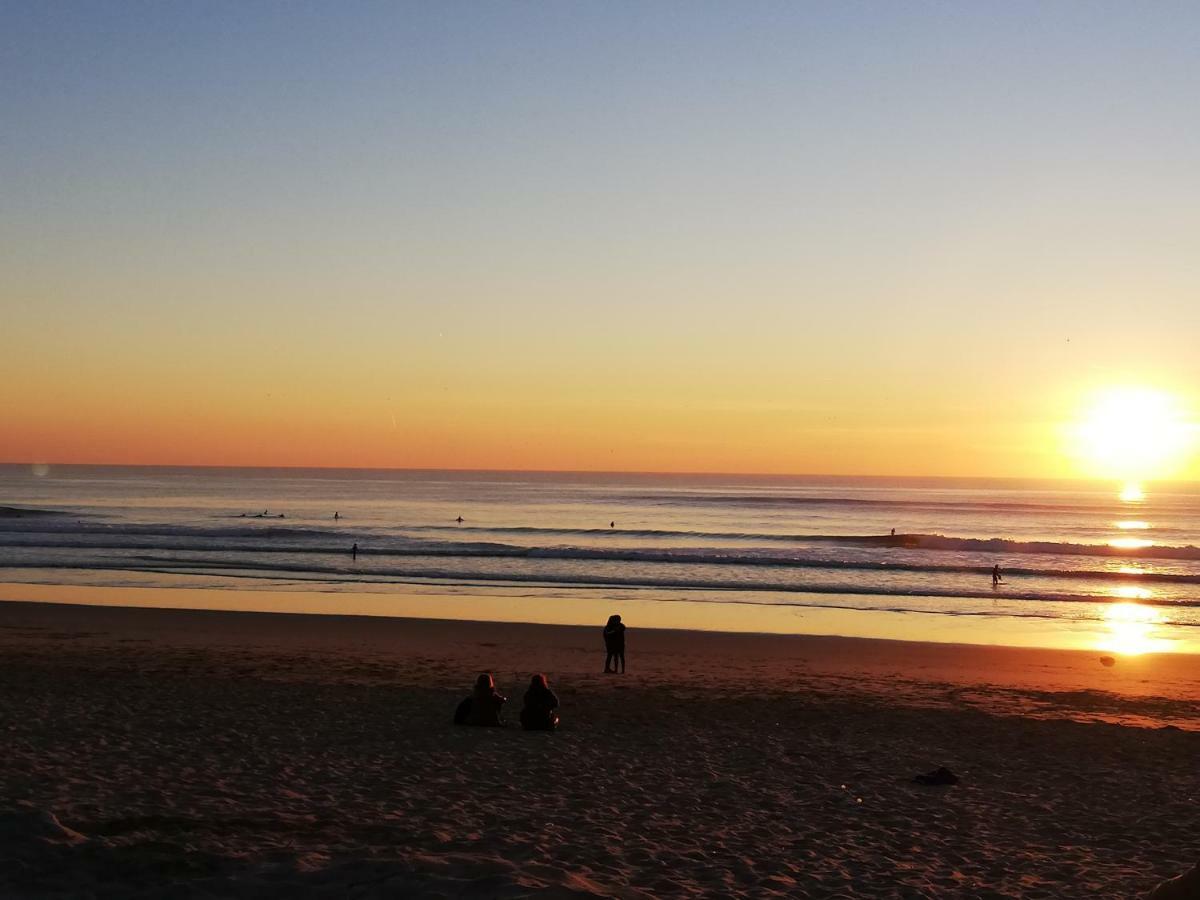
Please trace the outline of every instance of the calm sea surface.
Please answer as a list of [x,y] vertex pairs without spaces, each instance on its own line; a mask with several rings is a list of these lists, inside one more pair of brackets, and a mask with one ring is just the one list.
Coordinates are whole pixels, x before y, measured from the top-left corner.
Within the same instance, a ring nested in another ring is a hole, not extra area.
[[[1122,501],[1116,485],[1044,482],[723,476],[582,475],[547,473],[0,466],[0,506],[18,509],[0,515],[0,582],[31,584],[207,588],[404,594],[418,586],[425,596],[518,587],[553,604],[608,597],[636,597],[639,601],[856,610],[1081,622],[1130,621],[1166,642],[1143,647],[1164,650],[1200,623],[1200,487],[1147,488],[1144,500]],[[1005,583],[992,587],[992,566],[1000,565]]]

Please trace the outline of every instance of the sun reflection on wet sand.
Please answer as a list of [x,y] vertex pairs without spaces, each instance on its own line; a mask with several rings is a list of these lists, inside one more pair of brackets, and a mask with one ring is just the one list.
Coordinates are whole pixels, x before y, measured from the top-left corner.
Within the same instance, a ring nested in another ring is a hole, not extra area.
[[1164,617],[1155,609],[1132,602],[1114,604],[1105,612],[1105,625],[1108,632],[1097,645],[1097,649],[1128,655],[1137,655],[1150,652],[1163,652],[1172,650],[1172,642],[1156,635]]

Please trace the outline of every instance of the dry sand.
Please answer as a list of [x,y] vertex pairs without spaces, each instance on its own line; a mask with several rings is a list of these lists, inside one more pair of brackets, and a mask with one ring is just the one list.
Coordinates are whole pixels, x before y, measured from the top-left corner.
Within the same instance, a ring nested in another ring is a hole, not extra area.
[[[1181,656],[1121,658],[1109,669],[1090,653],[839,639],[638,630],[631,622],[628,675],[603,676],[599,622],[596,628],[0,603],[0,897],[649,897],[1138,897],[1200,857],[1200,660]],[[557,734],[452,727],[451,712],[479,670],[491,670],[515,715],[530,672],[544,670],[563,702],[563,727]],[[962,777],[955,787],[913,784],[912,775],[945,765]]]

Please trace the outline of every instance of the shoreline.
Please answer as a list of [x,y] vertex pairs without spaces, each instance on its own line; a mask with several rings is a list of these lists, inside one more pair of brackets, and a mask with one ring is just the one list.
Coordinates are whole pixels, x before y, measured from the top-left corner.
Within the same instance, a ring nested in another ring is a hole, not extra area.
[[[91,585],[0,581],[0,601],[66,602],[91,605],[295,613],[309,615],[359,615],[383,618],[422,618],[587,626],[617,611],[643,628],[675,629],[703,633],[713,632],[835,636],[926,643],[1078,650],[1131,658],[1149,653],[1193,657],[1200,654],[1200,629],[1184,625],[1165,625],[1142,619],[1145,608],[1129,603],[1107,604],[1102,619],[1010,615],[983,608],[969,615],[920,610],[865,609],[836,605],[803,605],[709,600],[663,593],[619,589],[581,594],[550,586],[405,584],[399,592],[394,584],[380,583],[375,590],[314,589],[317,584],[248,587],[238,578],[207,574],[201,582],[178,574],[178,586],[164,587],[159,584]],[[156,582],[167,576],[155,572]]]

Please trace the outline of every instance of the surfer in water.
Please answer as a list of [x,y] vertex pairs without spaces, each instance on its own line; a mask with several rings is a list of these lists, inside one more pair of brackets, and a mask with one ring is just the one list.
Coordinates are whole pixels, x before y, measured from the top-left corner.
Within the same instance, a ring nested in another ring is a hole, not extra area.
[[998,564],[993,567],[992,574],[992,583],[994,587],[1004,583],[999,565]]

